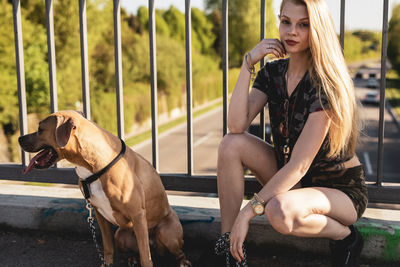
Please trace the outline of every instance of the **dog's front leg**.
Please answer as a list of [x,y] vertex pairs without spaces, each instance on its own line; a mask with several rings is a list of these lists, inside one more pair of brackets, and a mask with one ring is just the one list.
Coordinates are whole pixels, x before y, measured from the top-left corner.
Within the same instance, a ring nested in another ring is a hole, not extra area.
[[95,214],[101,231],[102,239],[104,250],[104,258],[108,266],[112,266],[113,262],[114,249],[113,240],[113,235],[111,225],[111,223],[106,220],[96,208],[95,210]]
[[144,267],[152,267],[153,265],[151,257],[150,249],[149,244],[149,238],[147,221],[146,216],[146,209],[142,209],[132,218],[133,222],[133,226],[134,232],[136,236],[138,246],[140,255],[141,266]]

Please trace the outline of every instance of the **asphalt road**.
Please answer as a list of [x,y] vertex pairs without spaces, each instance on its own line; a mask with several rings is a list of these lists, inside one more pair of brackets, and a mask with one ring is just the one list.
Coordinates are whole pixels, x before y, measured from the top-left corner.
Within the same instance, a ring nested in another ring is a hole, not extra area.
[[[364,165],[368,180],[373,182],[376,178],[378,165],[378,143],[379,121],[379,106],[373,105],[364,105],[362,112],[361,112],[365,119],[365,131],[361,136],[357,151],[357,154],[360,160]],[[393,121],[389,113],[385,109],[385,121],[383,146],[383,182],[400,183],[400,167],[398,159],[398,155],[400,154],[400,130]],[[357,90],[356,89],[357,96],[361,99],[370,91],[379,91],[379,88],[375,89],[371,88],[366,88],[366,79],[356,80]]]
[[[193,168],[195,174],[210,174],[215,175],[217,162],[217,153],[218,145],[222,139],[222,109],[218,108],[193,120],[193,157],[194,161]],[[160,134],[159,139],[159,171],[162,173],[187,173],[187,131],[186,124],[183,124],[167,132]],[[136,152],[140,154],[150,162],[152,162],[152,148],[151,139],[143,143],[133,147]]]

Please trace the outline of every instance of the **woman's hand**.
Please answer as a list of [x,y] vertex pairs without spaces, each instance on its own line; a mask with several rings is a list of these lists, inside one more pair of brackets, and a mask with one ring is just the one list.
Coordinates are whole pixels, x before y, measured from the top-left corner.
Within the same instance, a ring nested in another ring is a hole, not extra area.
[[283,45],[280,41],[279,39],[263,39],[259,44],[250,51],[251,62],[248,62],[253,66],[268,54],[272,54],[276,56],[277,58],[284,57],[285,54],[286,56],[286,51]]
[[240,211],[231,230],[230,237],[230,251],[232,255],[236,260],[240,262],[244,259],[243,246],[244,241],[248,232],[249,226],[250,221],[255,215],[250,205],[248,205]]

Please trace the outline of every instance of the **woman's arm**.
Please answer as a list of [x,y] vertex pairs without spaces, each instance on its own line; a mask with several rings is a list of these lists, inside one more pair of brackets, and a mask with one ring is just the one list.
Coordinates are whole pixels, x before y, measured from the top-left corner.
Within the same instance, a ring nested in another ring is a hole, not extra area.
[[326,136],[331,122],[325,111],[311,113],[295,145],[289,162],[274,175],[258,194],[266,203],[273,197],[281,193],[288,191],[295,186],[306,173],[319,150]]
[[[265,94],[257,89],[253,89],[249,95],[250,73],[244,60],[243,61],[239,76],[230,101],[228,113],[228,128],[231,133],[243,133],[247,128],[256,116],[266,104],[267,98]],[[285,51],[279,40],[275,39],[263,39],[256,47],[251,50],[248,63],[250,68],[268,54],[273,54],[277,57],[283,57]]]
[[253,88],[249,95],[249,88],[250,74],[245,65],[244,67],[242,63],[242,67],[240,72],[239,77],[234,90],[229,104],[228,117],[228,128],[231,133],[243,133],[248,127],[253,120],[265,105],[267,101],[267,95],[260,90]]

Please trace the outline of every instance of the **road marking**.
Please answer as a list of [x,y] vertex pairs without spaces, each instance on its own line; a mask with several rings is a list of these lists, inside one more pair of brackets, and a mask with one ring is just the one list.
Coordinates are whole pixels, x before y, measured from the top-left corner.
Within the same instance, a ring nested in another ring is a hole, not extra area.
[[368,152],[364,152],[363,154],[365,162],[367,174],[370,175],[374,174],[373,173],[371,163]]
[[198,146],[212,136],[213,132],[211,132],[209,133],[198,140],[194,143],[194,147],[197,147]]

